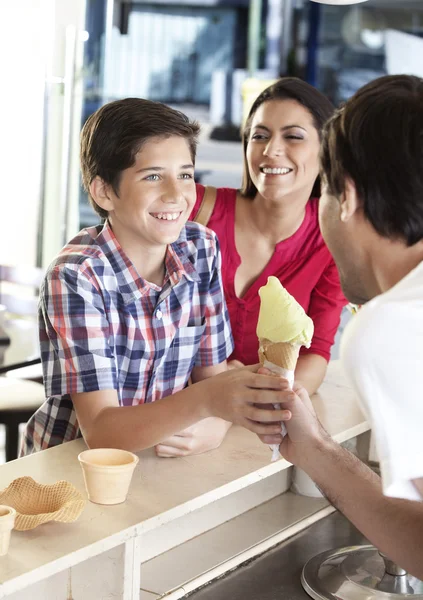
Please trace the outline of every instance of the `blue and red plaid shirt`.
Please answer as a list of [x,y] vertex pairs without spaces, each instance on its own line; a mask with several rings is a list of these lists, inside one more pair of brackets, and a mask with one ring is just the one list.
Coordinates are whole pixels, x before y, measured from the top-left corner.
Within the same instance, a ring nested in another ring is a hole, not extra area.
[[186,386],[194,366],[209,366],[223,362],[234,349],[221,278],[221,258],[217,238],[213,232],[195,223],[187,223],[176,242],[168,246],[165,260],[166,274],[162,289],[141,278],[119,244],[110,226],[105,224],[83,230],[64,248],[48,270],[41,290],[39,316],[41,355],[47,400],[28,422],[22,444],[21,455],[27,454],[72,440],[81,435],[71,397],[75,393],[116,389],[121,407],[151,402],[178,392]]

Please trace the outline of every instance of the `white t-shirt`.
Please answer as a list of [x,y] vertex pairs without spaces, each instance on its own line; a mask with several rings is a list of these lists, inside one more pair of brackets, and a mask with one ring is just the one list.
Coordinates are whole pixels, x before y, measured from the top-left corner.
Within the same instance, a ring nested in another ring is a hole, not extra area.
[[423,477],[423,262],[417,267],[392,288],[366,304],[351,320],[345,331],[341,345],[341,358],[346,372],[358,394],[363,408],[367,413],[371,422],[380,463],[384,493],[388,496],[418,500],[423,500],[411,480]]

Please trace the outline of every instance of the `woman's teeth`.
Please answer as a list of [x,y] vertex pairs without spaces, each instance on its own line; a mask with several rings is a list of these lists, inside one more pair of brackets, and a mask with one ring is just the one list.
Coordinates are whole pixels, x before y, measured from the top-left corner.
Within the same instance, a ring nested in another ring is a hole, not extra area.
[[261,171],[265,174],[283,175],[286,174],[290,173],[293,169],[285,168],[261,168]]
[[178,213],[161,213],[153,214],[151,215],[158,219],[171,221],[176,220],[177,220],[181,213],[180,212]]

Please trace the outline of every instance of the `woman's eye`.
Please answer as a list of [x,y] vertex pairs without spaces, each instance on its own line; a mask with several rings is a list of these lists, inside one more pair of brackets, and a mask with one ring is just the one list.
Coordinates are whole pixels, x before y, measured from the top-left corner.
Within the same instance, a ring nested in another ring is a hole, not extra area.
[[292,139],[299,140],[303,140],[304,138],[300,136],[292,135],[288,135],[290,136],[286,136],[286,139]]
[[263,134],[255,133],[257,134],[253,134],[251,137],[252,140],[262,140],[266,139],[266,136]]
[[145,178],[145,180],[150,181],[158,181],[159,179],[159,175],[155,174],[151,174]]
[[193,175],[190,173],[182,173],[180,176],[181,179],[185,179],[188,180],[193,178]]

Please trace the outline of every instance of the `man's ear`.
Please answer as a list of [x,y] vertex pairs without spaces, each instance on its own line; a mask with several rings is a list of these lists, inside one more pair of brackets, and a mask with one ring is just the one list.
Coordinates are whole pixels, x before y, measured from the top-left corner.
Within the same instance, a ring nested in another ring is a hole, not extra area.
[[96,203],[101,208],[108,212],[112,211],[114,209],[114,205],[112,196],[110,192],[110,186],[103,181],[99,176],[96,176],[89,186],[89,190],[92,197]]
[[345,182],[345,189],[341,199],[340,212],[340,217],[341,221],[345,222],[349,221],[359,208],[360,205],[355,185],[348,177]]

